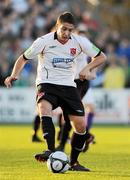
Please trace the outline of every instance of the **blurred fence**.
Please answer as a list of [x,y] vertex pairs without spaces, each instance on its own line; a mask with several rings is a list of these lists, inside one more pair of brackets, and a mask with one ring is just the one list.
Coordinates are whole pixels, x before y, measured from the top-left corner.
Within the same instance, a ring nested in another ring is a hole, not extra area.
[[[107,90],[98,88],[96,89],[92,89],[93,99],[94,99],[95,111],[95,118],[94,122],[97,123],[109,123],[126,124],[130,123],[130,91],[126,89],[116,90]],[[15,88],[17,87],[9,89],[4,88],[0,88],[0,122],[5,123],[9,122],[10,123],[18,122],[23,123],[27,122],[32,122],[34,117],[36,113],[35,90],[34,88]],[[58,110],[54,112],[54,116],[53,117],[56,121],[56,117],[59,111],[60,110]]]

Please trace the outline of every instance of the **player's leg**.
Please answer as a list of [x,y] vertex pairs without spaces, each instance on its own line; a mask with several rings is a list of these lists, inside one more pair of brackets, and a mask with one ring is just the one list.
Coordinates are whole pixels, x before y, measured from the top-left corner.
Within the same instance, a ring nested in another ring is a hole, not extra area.
[[[38,106],[38,110],[41,121],[42,130],[43,132],[43,136],[47,144],[47,146],[48,150],[40,154],[38,154],[34,157],[39,161],[46,161],[51,153],[52,152],[55,150],[55,128],[52,119],[52,110],[55,103],[56,105],[57,98],[56,100],[55,96],[49,95],[50,90],[51,91],[54,92],[53,86],[50,87],[50,84],[48,87],[48,84],[43,84],[45,85],[40,85],[38,88],[37,100]],[[49,89],[49,93],[48,91]]]
[[38,135],[38,131],[40,127],[40,116],[37,114],[34,118],[33,125],[33,129],[32,142],[42,142],[42,140],[38,137],[37,133]]
[[71,128],[71,125],[70,120],[68,114],[68,112],[67,114],[64,110],[63,112],[64,118],[65,120],[63,121],[65,121],[61,128],[61,133],[60,142],[57,148],[55,149],[57,150],[64,151],[66,143],[68,139]]
[[63,114],[61,112],[58,117],[58,124],[59,130],[57,134],[57,140],[60,141],[61,139],[62,129],[64,125],[65,122],[64,121]]
[[89,110],[87,120],[87,127],[90,132],[90,130],[93,124],[94,113],[93,110],[91,110],[92,109],[90,104],[89,106],[88,104],[88,108],[91,109]]
[[74,131],[71,141],[71,148],[70,161],[71,161],[70,163],[71,167],[70,169],[74,171],[90,171],[89,169],[79,164],[78,159],[80,153],[82,152],[86,138],[87,134],[86,129],[86,125],[85,121],[84,116],[77,116],[71,115],[70,118],[73,123]]
[[90,132],[90,130],[91,128],[93,123],[94,113],[94,99],[93,95],[92,90],[90,87],[83,99],[83,102],[86,110],[87,116],[86,115],[87,119],[87,127]]
[[[79,92],[81,99],[85,99],[87,100],[85,101],[90,102],[90,106],[92,103],[91,103],[93,100],[90,89],[89,88],[89,81],[87,80],[81,81],[80,79],[76,79],[75,81],[77,86],[77,88]],[[88,132],[87,137],[86,135],[86,140],[83,152],[87,151],[88,148],[90,143],[92,142],[94,137],[89,131],[93,121],[93,117],[94,115],[93,111],[91,111],[89,104],[87,104],[85,103],[86,108],[84,109],[87,109],[87,114],[86,119],[87,123],[85,124],[87,124],[86,129]],[[85,98],[84,97],[85,95]]]
[[87,136],[83,152],[86,152],[88,149],[90,144],[94,142],[94,138],[95,138],[93,134],[91,134],[91,128],[93,124],[94,114],[94,100],[91,88],[90,88],[83,99],[83,101],[86,111],[86,115],[87,113],[86,118],[86,128],[88,132],[88,136]]
[[41,161],[46,161],[51,153],[52,152],[55,150],[55,129],[52,119],[51,113],[52,109],[52,105],[47,101],[45,100],[41,100],[38,104],[40,119],[41,117],[41,122],[43,134],[43,136],[47,144],[47,146],[48,150],[40,154],[35,155],[36,160]]
[[50,104],[51,103],[45,100],[40,100],[42,101],[38,104],[39,110],[41,121],[42,128],[43,132],[43,136],[47,143],[48,149],[49,150],[53,151],[55,148],[55,139],[54,141],[55,137],[54,139],[55,135],[55,130],[54,125],[52,119],[52,105]]
[[85,145],[83,151],[84,152],[86,152],[89,148],[91,143],[92,144],[94,141],[95,137],[91,132],[91,128],[93,124],[94,113],[91,107],[92,107],[92,106],[88,104],[87,107],[88,111],[87,109],[88,113],[87,111],[87,116],[86,123],[87,121],[86,129],[88,132],[88,136],[87,134]]
[[67,89],[67,91],[68,95],[65,98],[65,102],[62,107],[67,113],[68,111],[69,117],[73,125],[74,131],[74,132],[71,139],[71,147],[70,160],[71,170],[78,171],[89,171],[89,169],[84,167],[78,163],[78,158],[80,153],[82,152],[83,148],[86,138],[87,133],[86,130],[86,125],[85,118],[84,107],[81,101],[79,93],[77,89],[75,88],[71,88]]

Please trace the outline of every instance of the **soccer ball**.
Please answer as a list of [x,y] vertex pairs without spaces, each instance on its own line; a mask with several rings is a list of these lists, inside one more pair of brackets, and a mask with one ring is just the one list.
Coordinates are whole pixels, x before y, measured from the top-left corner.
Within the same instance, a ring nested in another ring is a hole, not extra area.
[[50,154],[50,155],[47,161],[47,165],[48,169],[54,173],[62,173],[66,172],[69,168],[70,167],[69,164],[69,160],[68,156],[63,152],[61,151],[57,151],[55,152]]

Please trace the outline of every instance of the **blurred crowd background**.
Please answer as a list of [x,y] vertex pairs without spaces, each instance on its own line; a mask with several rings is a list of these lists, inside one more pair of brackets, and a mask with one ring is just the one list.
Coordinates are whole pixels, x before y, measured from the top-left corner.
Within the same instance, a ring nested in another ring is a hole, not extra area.
[[[130,0],[70,0],[5,0],[0,0],[0,87],[4,86],[4,79],[9,75],[16,60],[22,52],[29,47],[36,38],[45,34],[51,31],[55,24],[57,18],[60,13],[64,11],[71,11],[75,15],[77,22],[77,27],[81,31],[85,31],[87,37],[106,53],[107,57],[107,63],[98,70],[96,80],[91,81],[91,86],[95,87],[99,87],[115,89],[120,88],[130,88],[130,35],[129,31],[130,27]],[[15,86],[25,87],[26,86],[34,86],[36,71],[37,61],[32,61],[26,65],[21,75],[20,79],[16,82]]]

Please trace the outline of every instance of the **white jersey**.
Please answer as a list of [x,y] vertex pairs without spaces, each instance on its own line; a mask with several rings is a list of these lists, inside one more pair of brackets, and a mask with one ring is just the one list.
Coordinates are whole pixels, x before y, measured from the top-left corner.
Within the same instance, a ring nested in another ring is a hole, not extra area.
[[84,53],[83,52],[76,58],[76,62],[75,75],[75,79],[79,79],[79,74],[84,67],[88,64],[87,59],[88,56]]
[[56,33],[52,32],[51,32],[35,40],[29,49],[27,49],[24,53],[25,58],[30,59],[34,59],[37,55],[38,57],[38,65],[37,72],[36,85],[40,84],[41,83],[48,83],[60,85],[72,86],[76,86],[74,82],[75,70],[75,61],[77,56],[82,52],[86,54],[91,57],[95,57],[99,52],[100,50],[91,43],[87,38],[80,36],[76,34],[72,34],[70,39],[64,44],[60,43],[57,39],[57,37]]

